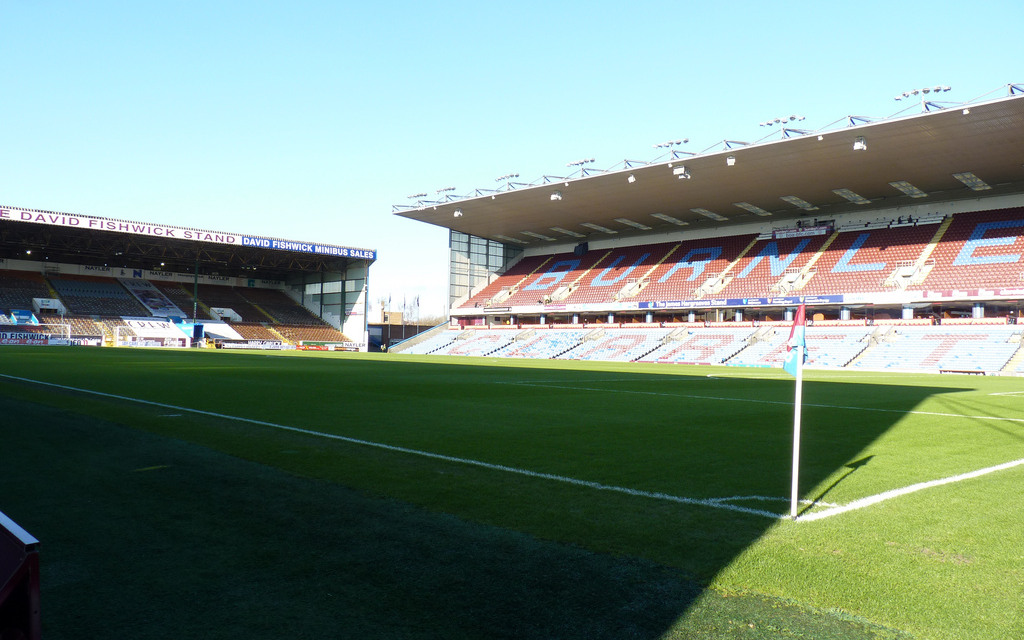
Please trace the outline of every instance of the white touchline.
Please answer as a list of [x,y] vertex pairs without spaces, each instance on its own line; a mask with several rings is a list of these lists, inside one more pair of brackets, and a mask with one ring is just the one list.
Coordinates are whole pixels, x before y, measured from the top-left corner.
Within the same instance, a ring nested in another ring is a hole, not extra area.
[[846,505],[800,516],[797,521],[812,521],[832,516],[877,504],[886,500],[942,485],[949,484],[1024,465],[1024,458],[1013,461],[945,478],[918,483],[913,485],[888,491],[856,500]]
[[[628,488],[524,469],[359,439],[264,421],[125,396],[4,374],[0,374],[0,378],[4,378],[82,393],[251,424],[354,444],[530,477],[555,481],[571,485],[647,498],[732,511],[788,521],[788,515],[732,504],[732,500],[777,501],[781,498],[758,496],[739,496],[699,499]],[[942,479],[924,482],[862,498],[843,506],[838,506],[827,503],[816,503],[830,507],[826,510],[798,516],[797,523],[817,520],[873,505],[900,496],[926,489],[956,482],[1023,465],[1024,458],[998,465]],[[800,500],[802,504],[815,504],[808,500]],[[595,389],[578,388],[581,390],[608,391]],[[702,396],[683,396],[702,399]],[[772,401],[762,401],[774,404],[780,404]]]
[[2,378],[119,400],[241,422],[359,445],[462,464],[535,478],[555,481],[567,484],[634,496],[733,511],[777,519],[781,518],[783,514],[726,503],[722,501],[734,499],[766,499],[754,496],[745,498],[703,499],[688,498],[657,492],[644,491],[535,471],[386,444],[253,419],[136,398],[4,374],[0,374]]

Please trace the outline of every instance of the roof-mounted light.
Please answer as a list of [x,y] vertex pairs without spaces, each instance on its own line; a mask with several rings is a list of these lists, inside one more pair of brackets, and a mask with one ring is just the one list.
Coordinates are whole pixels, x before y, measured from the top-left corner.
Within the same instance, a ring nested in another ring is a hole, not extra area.
[[870,204],[870,200],[856,193],[849,189],[843,188],[841,189],[833,189],[832,192],[855,204],[862,205]]
[[992,187],[986,183],[977,176],[971,172],[963,172],[952,174],[952,176],[974,191],[990,190]]
[[912,184],[907,181],[896,181],[892,182],[889,182],[889,185],[899,190],[905,194],[913,198],[920,198],[927,197],[928,194],[924,192]]
[[662,213],[652,213],[651,216],[660,220],[674,224],[678,226],[685,226],[689,224],[688,222],[679,219],[670,215]]
[[585,222],[580,225],[600,232],[608,234],[617,234],[618,232],[598,224],[587,222]]
[[732,205],[748,211],[756,215],[764,217],[773,215],[770,212],[762,208],[747,202],[737,202]]
[[726,217],[714,212],[704,208],[692,208],[691,211],[699,214],[713,220],[720,222],[724,222],[728,220]]
[[628,226],[641,230],[650,230],[653,228],[644,224],[625,218],[615,218],[615,221]]
[[799,197],[790,195],[791,196],[784,196],[779,199],[805,210],[810,211],[817,210],[817,207]]
[[530,231],[521,231],[520,233],[540,240],[549,241],[555,241],[556,239],[546,235]]
[[560,227],[551,227],[550,229],[557,232],[564,234],[568,236],[578,238],[582,238],[586,236],[577,232]]

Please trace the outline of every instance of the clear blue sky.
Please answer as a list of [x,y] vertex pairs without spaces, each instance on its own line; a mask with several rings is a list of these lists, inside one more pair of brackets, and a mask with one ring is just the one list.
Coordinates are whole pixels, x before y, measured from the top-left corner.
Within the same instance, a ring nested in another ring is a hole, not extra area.
[[391,215],[391,205],[408,203],[407,195],[455,185],[458,194],[495,186],[495,177],[516,171],[526,180],[566,172],[565,163],[589,156],[602,169],[627,159],[653,160],[655,143],[687,136],[694,152],[726,139],[754,141],[768,132],[757,123],[786,113],[805,115],[804,128],[816,129],[848,115],[890,116],[904,107],[892,97],[905,90],[939,84],[953,87],[942,100],[967,101],[1024,78],[1024,9],[1018,0],[959,2],[623,2],[293,2],[0,0],[0,204],[377,249],[380,258],[371,270],[371,300],[421,297],[421,315],[443,313],[447,276],[447,232]]

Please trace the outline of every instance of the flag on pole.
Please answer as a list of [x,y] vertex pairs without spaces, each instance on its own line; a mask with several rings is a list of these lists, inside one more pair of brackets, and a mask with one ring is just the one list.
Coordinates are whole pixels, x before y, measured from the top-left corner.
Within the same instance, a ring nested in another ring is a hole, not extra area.
[[799,496],[799,471],[802,395],[803,364],[806,359],[806,312],[805,305],[801,304],[798,308],[787,344],[788,353],[782,365],[785,371],[796,378],[794,405],[793,451],[792,462],[791,505],[790,514],[791,518],[795,520],[798,516]]
[[783,363],[783,368],[786,372],[795,377],[797,376],[797,369],[805,363],[807,358],[807,351],[805,335],[806,331],[806,312],[805,305],[801,304],[796,313],[787,344],[787,354]]

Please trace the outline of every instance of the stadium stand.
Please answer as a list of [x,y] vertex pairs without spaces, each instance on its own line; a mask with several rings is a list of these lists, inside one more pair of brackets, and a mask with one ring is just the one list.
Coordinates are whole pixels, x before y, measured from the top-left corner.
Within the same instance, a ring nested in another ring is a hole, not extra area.
[[880,342],[849,366],[855,369],[875,369],[942,371],[961,372],[999,372],[1021,346],[1019,330],[1014,325],[994,326],[979,325],[957,326],[911,326],[895,326]]
[[[715,296],[721,291],[722,278],[734,261],[738,259],[756,239],[755,235],[737,236],[692,240],[670,245],[648,272],[642,276],[637,293],[631,296],[627,291],[623,298],[654,302],[667,300],[692,299]],[[651,257],[658,256],[661,251],[654,251]],[[659,249],[665,245],[654,245]]]
[[554,255],[535,271],[529,275],[515,293],[502,302],[503,305],[530,304],[541,301],[546,303],[564,301],[573,292],[582,285],[582,281],[599,262],[607,256],[609,252],[591,252],[583,256],[577,256],[572,253]]
[[650,270],[658,259],[667,253],[667,245],[656,245],[652,246],[641,246],[603,252],[599,261],[589,273],[584,275],[565,299],[566,304],[579,303],[607,303],[626,296],[629,285],[640,281],[643,275]]
[[197,320],[211,320],[215,319],[209,311],[209,308],[203,303],[196,305],[194,297],[191,289],[186,289],[182,283],[176,282],[153,281],[153,284],[169,299],[181,309],[189,315],[195,307]]
[[[210,310],[220,309],[237,314],[238,317],[221,315],[221,319],[232,320],[239,322],[272,322],[274,319],[251,303],[234,287],[205,284],[200,284],[198,288],[198,298]],[[219,315],[214,311],[213,315]]]
[[650,329],[633,328],[629,329],[597,327],[585,334],[582,343],[556,357],[563,359],[596,360],[625,362],[638,360],[660,346],[661,342],[673,330],[664,328]]
[[[583,255],[572,253],[527,256],[459,307],[463,308],[534,307],[539,304],[556,314],[557,306],[589,305],[596,308],[625,301],[655,305],[667,300],[767,298],[780,295],[829,296],[853,294],[883,296],[898,291],[979,288],[1023,288],[1021,258],[1024,253],[1024,208],[951,215],[933,214],[850,222],[820,231],[798,229],[778,238],[769,232],[592,250]],[[446,329],[418,344],[407,352],[492,356],[779,367],[784,357],[790,325],[776,316],[776,322],[744,321],[714,322],[702,318],[682,325],[663,321],[620,325],[591,314],[579,322],[563,313],[555,324]],[[1024,373],[1024,353],[1015,318],[962,317],[924,309],[901,320],[898,306],[895,315],[882,310],[852,321],[817,313],[807,332],[809,367],[1007,373]]]
[[839,229],[813,266],[814,272],[804,285],[795,287],[794,291],[802,295],[824,295],[832,293],[878,292],[899,288],[902,279],[897,277],[898,270],[913,267],[930,241],[934,237],[937,227],[933,224],[893,226],[890,222],[881,227],[866,226]]
[[848,223],[824,234],[775,238],[771,234],[730,236],[609,249],[592,249],[582,256],[571,253],[529,256],[459,306],[463,309],[561,304],[599,304],[620,301],[655,302],[688,299],[765,297],[784,294],[817,295],[888,292],[902,290],[1024,287],[1024,269],[1019,262],[1024,250],[1024,208],[947,216],[937,215]]
[[517,337],[516,341],[490,354],[494,356],[517,358],[529,358],[552,359],[580,345],[588,331],[581,327],[555,327],[549,328],[543,327],[531,329]]
[[[17,324],[18,331],[53,336],[90,339],[112,344],[120,337],[122,341],[145,338],[128,323],[153,319],[148,308],[117,279],[102,276],[62,274],[45,277],[39,273],[0,269],[0,309],[4,324],[12,325],[17,320],[8,315],[15,309],[28,311],[38,324]],[[177,307],[190,313],[195,306],[198,322],[216,320],[210,310],[215,307],[224,311],[232,323],[241,339],[293,343],[341,343],[349,341],[346,336],[291,299],[283,291],[267,289],[245,289],[207,284],[199,285],[199,301],[194,301],[191,291],[179,282],[153,281],[153,285]],[[57,299],[67,307],[65,315],[46,309],[32,311],[35,298]],[[169,323],[149,322],[148,336],[162,340],[178,333],[169,329]]]
[[62,300],[71,314],[83,316],[98,315],[149,316],[145,307],[116,281],[109,278],[75,275],[62,275],[58,277],[50,277],[49,282]]
[[39,273],[5,270],[0,270],[0,309],[8,313],[14,309],[32,310],[33,306],[33,298],[51,298],[51,291],[44,278]]
[[340,331],[323,323],[319,325],[299,324],[270,325],[288,342],[294,343],[323,342],[332,343],[345,342],[349,339]]
[[697,326],[681,327],[668,334],[659,346],[638,360],[644,362],[676,363],[693,364],[721,364],[738,353],[747,346],[747,339],[756,332],[751,322],[739,327],[720,327],[706,328],[702,323]]
[[996,288],[1024,288],[1024,266],[1021,262],[1021,257],[1024,252],[1024,208],[1009,209],[954,215],[948,229],[931,255],[934,265],[923,281],[910,288],[935,290]]
[[777,239],[769,237],[759,239],[728,273],[724,274],[724,285],[717,295],[729,298],[754,297],[777,295],[782,289],[781,284],[787,273],[800,272],[828,239],[827,234]]
[[714,288],[720,277],[757,236],[745,235],[629,247],[615,250],[592,250],[582,256],[566,253],[524,259],[461,306],[465,308],[511,307],[518,305],[561,303],[602,303],[625,299],[655,301],[716,295],[721,287]]
[[[652,305],[675,300],[766,298],[778,295],[828,296],[849,294],[882,295],[896,291],[963,289],[1021,289],[1024,248],[1024,208],[839,224],[822,231],[798,229],[777,237],[769,231],[525,257],[459,306],[464,309],[561,307],[610,308],[617,304]],[[613,321],[614,312],[596,312],[578,320],[564,313],[554,323],[489,325],[470,321],[465,328],[451,326],[411,342],[406,353],[497,357],[714,364],[754,367],[780,367],[790,326],[780,319],[710,321],[707,314],[693,322],[645,321],[634,312],[627,323]],[[880,312],[871,318],[840,320],[817,313],[808,330],[809,366],[857,369],[1024,373],[1020,328],[1009,318],[955,317],[926,310],[911,321]],[[119,280],[109,277],[0,270],[0,322],[18,322],[8,315],[15,309],[30,310],[37,324],[16,324],[20,332],[90,338],[110,344],[117,338],[144,340],[139,324],[150,312]],[[157,280],[151,283],[185,314],[195,311],[198,322],[222,320],[243,340],[291,343],[342,343],[348,338],[280,290],[200,284],[194,301],[192,284]],[[36,298],[56,298],[66,306],[66,315],[32,306]],[[150,334],[167,331],[164,324]]]
[[440,331],[433,335],[422,337],[418,340],[409,340],[409,346],[402,350],[406,353],[423,355],[432,353],[450,344],[457,339],[458,335],[464,331],[460,329],[453,329],[449,328]]
[[458,334],[454,340],[447,344],[438,347],[433,353],[447,355],[480,356],[488,355],[513,341],[516,334],[515,330],[505,329],[495,330],[469,330]]
[[[840,326],[824,327],[811,326],[806,329],[808,352],[807,366],[836,367],[843,367],[869,347],[868,338],[873,331],[862,321],[858,326],[844,327]],[[767,367],[781,367],[786,354],[790,327],[784,326],[768,326],[752,335],[750,345],[728,361],[729,365]]]
[[239,295],[274,319],[276,323],[291,325],[309,325],[318,326],[324,324],[322,320],[306,308],[299,305],[281,290],[250,288],[239,291]]
[[243,339],[250,340],[281,340],[282,336],[276,333],[263,324],[257,323],[243,323],[232,323],[231,326]]

